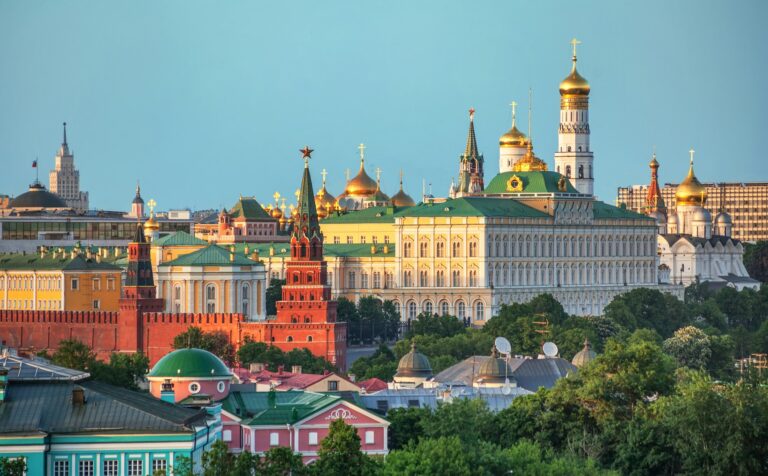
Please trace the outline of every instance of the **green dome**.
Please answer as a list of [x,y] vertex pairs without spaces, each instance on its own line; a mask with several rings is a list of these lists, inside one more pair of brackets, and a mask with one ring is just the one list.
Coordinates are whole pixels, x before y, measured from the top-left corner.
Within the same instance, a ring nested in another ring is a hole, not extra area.
[[186,348],[173,351],[162,358],[155,364],[149,373],[147,377],[172,378],[191,378],[230,377],[231,373],[225,364],[215,355],[205,350],[192,348]]
[[397,369],[397,377],[419,377],[428,378],[432,376],[432,369],[428,358],[423,354],[416,351],[416,346],[412,343],[410,352],[405,355],[400,359]]

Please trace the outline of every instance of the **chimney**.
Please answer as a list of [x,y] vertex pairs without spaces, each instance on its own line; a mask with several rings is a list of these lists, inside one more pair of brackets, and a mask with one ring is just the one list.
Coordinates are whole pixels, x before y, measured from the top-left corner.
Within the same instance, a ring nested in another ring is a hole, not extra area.
[[76,406],[81,406],[86,403],[85,399],[84,390],[82,387],[77,386],[73,386],[72,393],[72,404]]
[[279,365],[278,368],[278,374],[282,375],[284,370],[284,366],[283,365]]
[[376,247],[377,246],[373,245],[371,247],[371,254],[376,254]]
[[294,374],[301,374],[302,372],[302,366],[300,365],[293,365],[291,369],[291,372]]
[[389,252],[389,245],[387,244],[386,243],[383,247],[383,253],[388,254]]
[[235,247],[233,244],[230,248],[230,258],[229,256],[230,262],[234,262],[235,260]]
[[8,381],[8,376],[9,369],[5,367],[0,367],[0,404],[5,400]]
[[173,404],[175,401],[174,385],[170,379],[165,379],[161,386],[160,399],[165,402]]
[[264,369],[264,364],[262,363],[251,363],[249,366],[249,370],[251,373],[255,373],[262,372]]

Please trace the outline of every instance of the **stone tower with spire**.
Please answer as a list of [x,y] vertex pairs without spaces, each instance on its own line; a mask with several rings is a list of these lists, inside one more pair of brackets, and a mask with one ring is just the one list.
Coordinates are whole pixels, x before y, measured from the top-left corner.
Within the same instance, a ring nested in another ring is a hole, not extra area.
[[63,141],[55,157],[55,168],[49,174],[49,190],[56,194],[64,200],[68,206],[81,213],[88,210],[89,203],[88,192],[80,191],[79,176],[79,172],[74,166],[74,157],[69,148],[67,140],[66,121],[63,124]]
[[472,107],[469,111],[470,121],[466,145],[464,153],[460,156],[459,179],[456,196],[462,196],[480,193],[484,190],[484,183],[483,179],[484,175],[483,168],[484,160],[482,154],[479,153],[477,145],[474,127],[474,115],[475,111]]
[[590,86],[587,80],[580,75],[576,68],[577,60],[576,47],[580,42],[575,39],[571,42],[573,47],[572,66],[571,72],[560,84],[561,107],[558,137],[558,148],[555,154],[555,163],[557,172],[567,177],[578,191],[583,194],[593,195],[594,185],[593,154],[590,148],[589,101]]
[[[324,343],[324,353],[327,360],[341,368],[345,367],[346,331],[346,323],[336,323],[337,313],[337,302],[331,299],[331,287],[328,283],[327,264],[323,257],[323,240],[316,208],[315,197],[308,165],[312,150],[306,147],[302,150],[305,163],[296,212],[290,240],[290,259],[286,262],[285,276],[286,282],[282,288],[282,299],[276,303],[277,314],[269,341],[279,341],[290,346],[303,346],[297,342],[312,342],[314,347]],[[321,331],[322,337],[314,336]]]

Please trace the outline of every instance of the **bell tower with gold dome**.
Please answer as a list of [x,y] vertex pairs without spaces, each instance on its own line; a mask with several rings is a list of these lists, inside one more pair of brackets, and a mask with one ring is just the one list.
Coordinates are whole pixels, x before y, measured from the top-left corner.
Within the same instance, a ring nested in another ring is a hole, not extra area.
[[588,108],[590,88],[588,81],[578,73],[576,66],[577,61],[576,48],[580,42],[574,38],[571,43],[573,47],[572,66],[571,72],[560,84],[561,107],[558,140],[558,149],[555,155],[555,163],[557,172],[567,177],[578,191],[584,194],[593,195],[594,186],[593,163],[593,154],[590,148],[589,112]]
[[517,127],[516,122],[516,108],[517,104],[514,100],[510,105],[512,108],[512,125],[511,129],[501,136],[499,140],[499,169],[500,173],[512,171],[516,162],[525,156],[527,147],[529,140]]

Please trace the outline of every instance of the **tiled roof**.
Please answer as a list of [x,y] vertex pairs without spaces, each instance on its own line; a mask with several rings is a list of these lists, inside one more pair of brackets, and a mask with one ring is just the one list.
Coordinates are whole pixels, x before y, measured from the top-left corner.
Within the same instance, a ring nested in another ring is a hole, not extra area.
[[312,392],[300,391],[289,391],[255,392],[252,385],[232,385],[229,396],[222,402],[224,410],[243,419],[244,424],[255,425],[282,425],[296,422],[309,416],[341,400],[340,397]]
[[241,197],[231,210],[229,212],[232,218],[244,218],[250,220],[266,220],[275,221],[272,217],[268,215],[266,211],[262,207],[255,198],[249,197]]
[[72,258],[70,253],[65,253],[64,258],[53,257],[53,253],[49,252],[43,258],[38,254],[0,254],[0,270],[63,270],[67,271],[80,270],[109,270],[120,271],[119,267],[111,263],[103,261],[99,262],[95,258],[87,259],[82,253]]
[[368,393],[377,392],[375,391],[383,390],[388,388],[387,382],[375,377],[357,383],[360,388],[365,390]]
[[481,197],[463,197],[455,199],[449,199],[444,202],[431,204],[425,203],[404,210],[399,216],[408,217],[515,217],[548,218],[548,214],[530,207],[516,200],[507,198]]
[[206,241],[195,237],[184,231],[178,231],[157,239],[152,242],[152,246],[198,246],[202,245],[204,246],[208,244]]
[[11,382],[6,388],[6,398],[0,406],[0,434],[29,434],[52,433],[64,434],[83,433],[193,433],[193,426],[205,425],[206,411],[193,410],[167,403],[146,394],[132,391],[102,383],[89,381],[76,384],[84,388],[85,405],[72,405],[73,382]]
[[235,251],[234,256],[234,260],[230,260],[230,251],[218,245],[212,244],[204,248],[188,254],[183,255],[171,261],[163,263],[161,266],[250,266],[258,263],[239,252]]
[[[503,172],[498,174],[488,183],[483,192],[487,194],[531,193],[580,193],[572,185],[569,180],[565,179],[566,191],[560,191],[558,187],[558,183],[563,176],[557,172],[549,171],[532,171],[528,172]],[[510,192],[507,188],[507,183],[513,176],[517,176],[522,182],[523,187],[522,191],[516,192]]]
[[[576,367],[566,360],[559,358],[535,359],[514,357],[509,360],[509,378],[516,380],[517,386],[535,393],[539,387],[551,388],[558,379],[566,376],[568,372],[573,372],[577,371]],[[434,380],[442,384],[460,383],[471,387],[473,378],[478,372],[482,364],[491,357],[485,356],[472,356],[444,370],[435,376]]]

